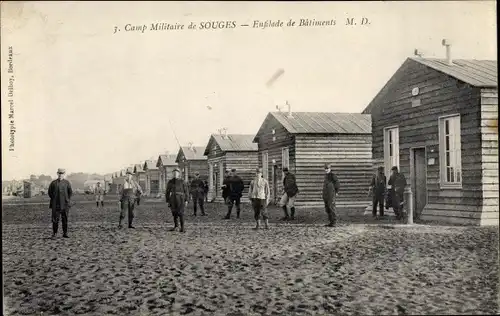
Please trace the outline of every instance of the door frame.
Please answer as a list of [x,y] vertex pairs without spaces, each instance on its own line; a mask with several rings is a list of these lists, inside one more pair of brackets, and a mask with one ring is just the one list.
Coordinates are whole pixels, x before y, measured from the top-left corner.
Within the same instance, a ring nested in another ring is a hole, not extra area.
[[426,200],[424,207],[422,209],[422,213],[428,203],[428,179],[427,172],[428,170],[427,165],[428,155],[427,146],[417,146],[413,147],[410,147],[409,152],[410,150],[410,188],[412,189],[413,205],[413,209],[414,215],[415,217],[417,213],[415,208],[416,206],[416,188],[413,187],[414,182],[416,185],[416,177],[414,172],[415,166],[415,161],[414,157],[416,148],[417,149],[424,149],[425,153],[424,159],[425,171],[425,180],[426,184],[425,188]]

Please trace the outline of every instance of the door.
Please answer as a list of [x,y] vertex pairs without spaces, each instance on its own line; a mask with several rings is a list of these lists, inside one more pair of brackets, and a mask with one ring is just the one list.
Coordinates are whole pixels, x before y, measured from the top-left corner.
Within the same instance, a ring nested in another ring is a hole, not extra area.
[[272,188],[271,190],[272,198],[275,204],[279,203],[278,202],[278,170],[277,165],[273,165],[272,172]]
[[412,186],[414,213],[414,219],[418,219],[427,203],[427,192],[426,165],[426,153],[425,148],[414,148],[413,151],[413,181]]

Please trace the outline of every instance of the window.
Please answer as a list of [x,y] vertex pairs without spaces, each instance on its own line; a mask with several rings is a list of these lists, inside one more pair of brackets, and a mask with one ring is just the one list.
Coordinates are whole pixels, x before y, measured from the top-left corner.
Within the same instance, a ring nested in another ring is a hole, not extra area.
[[391,172],[391,168],[395,166],[399,168],[399,129],[397,126],[392,128],[388,128],[384,130],[384,161],[386,177],[389,178]]
[[283,169],[285,167],[289,168],[289,148],[282,148],[282,165]]
[[441,185],[448,186],[453,186],[460,185],[462,176],[461,173],[461,153],[460,116],[458,115],[440,118],[439,120],[440,158],[440,171]]
[[269,180],[268,177],[268,152],[266,151],[262,153],[262,172],[263,178],[267,179],[265,180]]

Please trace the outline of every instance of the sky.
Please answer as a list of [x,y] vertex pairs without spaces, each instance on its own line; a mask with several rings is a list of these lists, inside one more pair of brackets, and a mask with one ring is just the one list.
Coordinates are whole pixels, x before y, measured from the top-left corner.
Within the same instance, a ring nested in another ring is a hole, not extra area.
[[[9,105],[6,99],[8,82],[2,79],[2,180],[26,178],[31,174],[55,175],[57,168],[66,168],[67,172],[111,173],[167,152],[177,153],[179,147],[173,131],[182,145],[206,146],[211,134],[224,127],[228,134],[256,134],[267,113],[288,101],[293,111],[347,112],[360,113],[416,47],[427,57],[445,58],[445,48],[440,44],[443,37],[452,40],[452,57],[468,59],[497,59],[495,1],[381,2],[94,2],[17,2],[2,2],[1,56],[2,76],[6,75],[9,45],[13,50],[15,151],[9,151]],[[125,24],[149,26],[157,22],[187,24],[221,20],[237,22],[234,29],[125,32]],[[292,27],[259,29],[239,25],[269,20],[287,23],[289,19],[337,20],[335,26]],[[345,26],[347,17],[369,19],[370,25]],[[285,73],[268,89],[265,84],[280,67]],[[115,25],[122,30],[113,35]]]

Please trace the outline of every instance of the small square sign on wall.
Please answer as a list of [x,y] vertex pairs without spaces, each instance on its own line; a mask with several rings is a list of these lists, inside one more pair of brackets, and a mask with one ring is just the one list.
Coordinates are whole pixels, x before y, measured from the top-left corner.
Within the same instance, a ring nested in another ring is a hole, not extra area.
[[435,165],[435,158],[429,158],[428,161],[428,165]]

